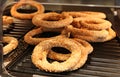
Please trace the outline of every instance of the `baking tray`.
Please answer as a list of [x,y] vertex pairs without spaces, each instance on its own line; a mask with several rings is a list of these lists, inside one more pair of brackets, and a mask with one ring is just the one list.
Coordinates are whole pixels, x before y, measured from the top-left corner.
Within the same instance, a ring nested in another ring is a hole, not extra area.
[[[83,67],[75,71],[70,72],[56,73],[51,73],[43,71],[40,70],[33,65],[31,61],[31,55],[34,48],[34,46],[28,45],[28,44],[24,42],[23,37],[28,31],[34,28],[34,25],[31,23],[25,24],[27,23],[23,22],[25,23],[16,22],[18,23],[14,23],[13,27],[9,31],[4,33],[4,35],[14,36],[14,37],[18,38],[19,42],[19,46],[12,52],[4,57],[4,60],[9,60],[9,58],[13,60],[6,66],[6,68],[11,74],[13,73],[17,73],[20,75],[16,77],[20,77],[23,75],[21,74],[26,74],[25,77],[27,77],[27,75],[33,76],[38,75],[36,76],[44,75],[42,76],[63,77],[74,77],[72,76],[79,77],[113,77],[120,77],[120,44],[119,37],[116,37],[115,39],[102,43],[91,43],[91,44],[94,48],[94,49],[93,53],[90,54],[87,61]],[[116,21],[114,21],[114,18],[118,20],[117,17],[115,17],[114,16],[113,14],[108,12],[107,15],[108,18],[107,19],[113,23],[113,28],[117,33],[120,31],[116,30],[117,26],[116,25],[120,22]],[[59,11],[58,11],[56,12],[61,12]],[[29,26],[27,25],[29,24]]]
[[85,65],[81,68],[75,71],[70,72],[56,73],[50,73],[42,71],[37,68],[32,64],[31,59],[32,50],[34,49],[34,46],[29,46],[23,54],[17,57],[17,59],[12,62],[8,67],[7,69],[10,71],[24,73],[29,73],[34,75],[35,74],[39,75],[56,76],[67,76],[84,77],[88,77],[92,76],[92,77],[96,76],[95,77],[99,76],[112,77],[119,77],[120,75],[120,54],[119,56],[120,52],[120,45],[116,39],[118,38],[114,39],[108,42],[102,43],[98,43],[100,44],[96,43],[92,44],[92,45],[94,48],[94,50],[92,54],[90,54],[88,59]]

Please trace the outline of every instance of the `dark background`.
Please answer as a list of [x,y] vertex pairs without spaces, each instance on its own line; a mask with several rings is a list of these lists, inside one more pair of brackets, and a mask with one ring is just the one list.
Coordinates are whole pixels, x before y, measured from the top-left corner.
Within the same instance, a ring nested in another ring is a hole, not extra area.
[[2,6],[6,0],[0,0],[0,76],[2,73]]

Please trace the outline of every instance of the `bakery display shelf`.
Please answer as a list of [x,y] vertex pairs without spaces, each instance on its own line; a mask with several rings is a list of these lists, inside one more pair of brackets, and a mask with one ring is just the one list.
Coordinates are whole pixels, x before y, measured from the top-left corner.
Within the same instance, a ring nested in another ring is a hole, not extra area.
[[[119,26],[118,27],[119,21],[118,23],[119,18],[113,14],[114,13],[108,11],[108,8],[104,10],[107,17],[106,19],[112,22],[113,26],[112,28],[116,31],[117,35],[117,37],[109,41],[102,43],[91,43],[94,49],[93,53],[89,54],[88,60],[87,61],[83,67],[78,69],[79,70],[69,72],[57,73],[51,73],[39,70],[39,69],[35,67],[31,61],[31,55],[34,48],[34,46],[32,46],[24,42],[23,38],[25,34],[29,31],[34,28],[34,26],[31,22],[30,20],[25,20],[29,22],[25,23],[27,22],[22,22],[22,24],[20,19],[20,22],[15,22],[9,30],[4,31],[4,34],[2,35],[7,35],[16,37],[19,41],[19,45],[18,46],[15,50],[8,54],[9,55],[4,56],[4,61],[10,61],[6,66],[7,71],[13,75],[17,75],[17,77],[25,77],[30,76],[28,77],[37,76],[41,76],[64,77],[74,77],[72,76],[79,77],[101,77],[99,76],[106,77],[120,77],[120,45],[119,32],[118,30]],[[10,15],[9,11],[7,9],[7,13],[5,10],[4,14],[6,15]],[[61,10],[57,10],[57,12],[61,12]],[[97,10],[98,10],[98,8],[96,9],[95,7],[94,11]],[[48,12],[50,12],[50,10],[45,11]],[[22,11],[21,9],[20,11]],[[49,35],[48,33],[47,35]]]

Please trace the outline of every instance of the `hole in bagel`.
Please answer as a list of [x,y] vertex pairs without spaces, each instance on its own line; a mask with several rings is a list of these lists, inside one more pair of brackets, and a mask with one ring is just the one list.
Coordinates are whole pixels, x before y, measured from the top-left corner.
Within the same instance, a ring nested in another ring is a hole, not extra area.
[[50,32],[44,32],[33,37],[37,37],[46,38],[53,37],[57,36],[61,34],[60,32],[52,32],[48,31]]
[[[58,53],[67,54],[71,53],[69,50],[63,47],[52,47],[51,50]],[[65,61],[55,60],[51,59],[47,57],[48,62],[51,63],[55,62],[55,61],[59,62],[63,62]]]
[[60,53],[67,54],[71,53],[69,50],[63,47],[52,47],[51,49],[55,52]]
[[28,4],[25,4],[17,8],[17,12],[22,13],[32,13],[37,12],[37,8],[33,6]]
[[9,43],[3,42],[3,44],[2,42],[3,46],[7,45]]

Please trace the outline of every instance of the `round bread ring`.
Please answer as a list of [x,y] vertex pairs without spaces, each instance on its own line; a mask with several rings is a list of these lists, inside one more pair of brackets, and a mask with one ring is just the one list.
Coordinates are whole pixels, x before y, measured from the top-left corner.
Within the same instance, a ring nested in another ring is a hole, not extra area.
[[44,40],[46,40],[46,38],[33,38],[32,36],[36,35],[43,32],[42,27],[36,29],[34,29],[25,34],[24,38],[25,39],[23,40],[29,44],[34,45],[36,45],[40,42]]
[[3,39],[3,43],[9,43],[3,47],[3,55],[5,55],[9,53],[13,50],[18,46],[18,40],[16,38],[8,36],[4,36]]
[[[54,37],[44,38],[34,38],[32,37],[38,34],[40,34],[47,31],[56,32],[61,32],[62,31],[62,27],[61,29],[49,29],[41,27],[34,29],[30,31],[27,33],[26,34],[24,37],[24,41],[28,43],[29,44],[33,45],[37,45],[39,42],[53,38]],[[63,34],[59,34],[61,35],[57,35],[60,36]],[[57,37],[57,36],[53,36],[56,37]],[[65,35],[63,35],[63,36],[64,36]]]
[[40,27],[41,26],[47,28],[59,28],[64,27],[70,24],[70,22],[71,24],[73,20],[72,16],[70,16],[66,14],[60,14],[53,12],[48,12],[50,13],[39,14],[34,16],[32,20],[33,24],[36,26]]
[[108,21],[103,19],[95,18],[90,18],[92,19],[87,20],[89,19],[83,20],[81,20],[81,24],[83,28],[84,27],[92,30],[98,30],[107,29],[111,27],[112,26],[111,22]]
[[[55,52],[51,50],[50,51],[48,55],[48,59],[49,58],[54,60],[63,61],[67,60],[70,56],[72,54],[64,54]],[[88,54],[92,53],[93,49],[93,47],[87,42],[83,40],[76,38],[72,38],[81,44],[85,49],[86,52],[89,52],[86,54]],[[84,52],[83,50],[82,52]]]
[[104,38],[109,34],[107,30],[101,30],[99,31],[95,30],[91,30],[84,28],[76,28],[71,25],[67,26],[65,29],[66,31],[71,32],[71,34],[74,38],[74,35],[78,35],[81,36],[79,35],[84,36],[91,36],[93,39],[95,37]]
[[[14,4],[11,9],[10,11],[12,16],[20,19],[32,19],[34,15],[41,13],[44,13],[44,9],[45,10],[43,5],[33,0],[22,0],[19,2]],[[37,12],[27,14],[23,13],[21,13],[17,12],[17,8],[25,4],[28,4],[33,6],[37,8]]]
[[[81,49],[77,43],[73,40],[68,38],[58,37],[60,38],[54,38],[40,42],[34,49],[31,57],[32,59],[33,64],[37,67],[42,70],[44,70],[48,72],[61,72],[70,70],[70,69],[76,65],[80,58],[81,54]],[[53,47],[63,47],[67,49],[71,52],[71,56],[65,61],[60,63],[60,62],[55,61],[51,63],[50,64],[47,60],[47,56],[49,52],[49,48],[50,49]]]
[[74,18],[81,17],[93,17],[105,19],[106,18],[106,14],[101,12],[97,12],[89,11],[82,11],[76,12],[78,11],[74,12],[76,11],[73,11],[69,12],[62,12],[70,15]]
[[77,38],[85,40],[89,42],[103,42],[108,41],[116,37],[116,33],[110,28],[108,30],[109,34],[104,38],[97,38],[99,37],[94,38],[90,36],[78,35],[74,35],[75,38]]

